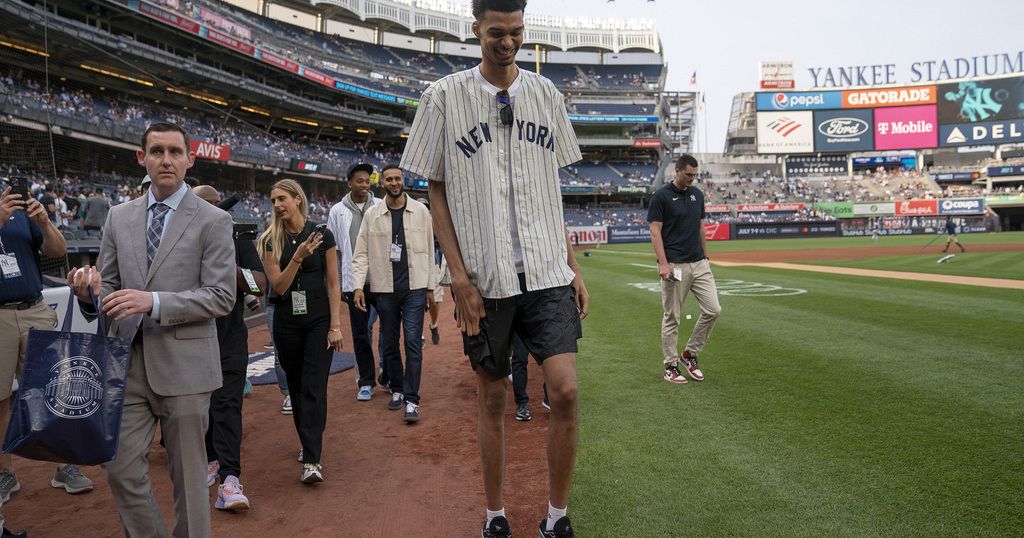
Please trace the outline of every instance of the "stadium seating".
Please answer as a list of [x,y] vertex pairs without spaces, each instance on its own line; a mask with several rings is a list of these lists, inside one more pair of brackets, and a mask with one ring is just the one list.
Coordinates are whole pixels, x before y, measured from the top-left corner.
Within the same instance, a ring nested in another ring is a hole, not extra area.
[[570,108],[573,113],[588,115],[649,115],[653,113],[653,105],[623,104],[608,104],[586,103],[571,103]]

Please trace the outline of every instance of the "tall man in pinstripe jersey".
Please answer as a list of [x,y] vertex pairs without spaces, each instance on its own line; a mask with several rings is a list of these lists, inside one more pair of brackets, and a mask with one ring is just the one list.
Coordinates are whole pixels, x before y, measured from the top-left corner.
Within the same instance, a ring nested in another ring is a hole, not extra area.
[[564,230],[558,170],[582,158],[560,93],[549,80],[518,68],[514,60],[523,40],[525,0],[473,0],[474,33],[480,40],[483,60],[479,66],[447,76],[431,85],[423,94],[400,166],[427,178],[435,232],[448,263],[458,325],[464,336],[464,349],[478,377],[478,434],[487,504],[483,537],[511,536],[503,505],[504,420],[512,336],[518,335],[542,367],[552,409],[548,435],[549,498],[548,517],[540,522],[540,537],[574,536],[566,511],[578,438],[578,397],[575,362],[582,321],[590,300]]

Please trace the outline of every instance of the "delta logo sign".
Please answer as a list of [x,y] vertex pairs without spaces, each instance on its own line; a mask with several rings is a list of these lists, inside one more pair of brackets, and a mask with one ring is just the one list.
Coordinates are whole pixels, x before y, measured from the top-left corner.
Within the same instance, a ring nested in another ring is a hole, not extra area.
[[965,123],[945,125],[940,126],[939,140],[942,147],[957,146],[1013,143],[1024,141],[1024,118],[1016,120],[995,121],[976,123]]

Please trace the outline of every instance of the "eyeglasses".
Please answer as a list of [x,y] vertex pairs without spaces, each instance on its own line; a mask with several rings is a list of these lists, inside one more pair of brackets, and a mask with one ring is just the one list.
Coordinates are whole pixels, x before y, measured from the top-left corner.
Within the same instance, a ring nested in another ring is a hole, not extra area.
[[500,109],[499,114],[502,125],[507,126],[512,126],[514,118],[513,109],[511,103],[510,97],[506,89],[496,93],[496,99],[499,104],[503,105]]

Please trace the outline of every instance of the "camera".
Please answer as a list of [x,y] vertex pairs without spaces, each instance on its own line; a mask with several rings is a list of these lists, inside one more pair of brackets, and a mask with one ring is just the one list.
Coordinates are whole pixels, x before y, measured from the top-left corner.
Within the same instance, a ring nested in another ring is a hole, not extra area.
[[17,194],[21,195],[20,202],[27,203],[29,199],[29,179],[24,176],[13,176],[9,178],[8,182],[11,189],[11,194]]
[[250,294],[245,294],[244,299],[245,306],[252,312],[258,312],[260,309],[260,302],[259,298]]
[[314,229],[313,233],[318,234],[322,236],[324,235],[327,229],[327,225],[320,223],[322,224],[317,224]]
[[241,224],[235,223],[233,226],[233,240],[246,240],[255,241],[257,238],[257,224]]

